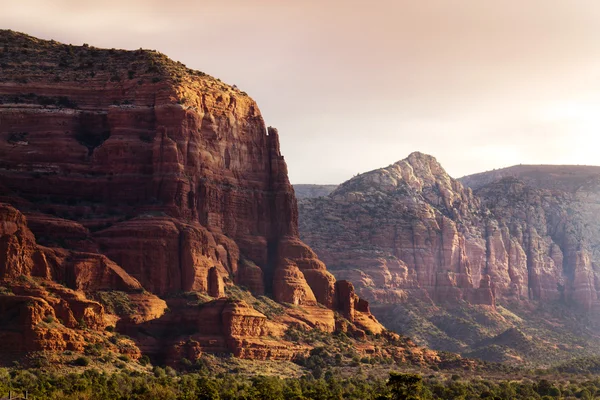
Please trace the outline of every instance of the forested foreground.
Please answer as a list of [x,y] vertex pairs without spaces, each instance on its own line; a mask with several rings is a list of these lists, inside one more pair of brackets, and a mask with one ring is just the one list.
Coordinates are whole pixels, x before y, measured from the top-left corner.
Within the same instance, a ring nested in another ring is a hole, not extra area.
[[173,369],[156,367],[152,374],[140,372],[124,371],[110,374],[91,369],[79,374],[58,375],[34,370],[14,370],[0,369],[0,396],[7,395],[9,390],[19,394],[27,390],[31,399],[41,399],[115,400],[124,399],[173,400],[181,399],[216,400],[242,399],[251,400],[291,400],[314,399],[322,400],[353,399],[415,399],[593,399],[600,395],[600,379],[575,382],[567,380],[555,381],[548,380],[492,381],[481,379],[466,380],[455,375],[447,377],[435,376],[424,377],[416,374],[391,373],[388,380],[366,378],[340,379],[327,373],[323,378],[304,377],[297,379],[284,379],[263,376],[248,378],[232,375],[226,375],[216,378],[194,373],[180,375]]

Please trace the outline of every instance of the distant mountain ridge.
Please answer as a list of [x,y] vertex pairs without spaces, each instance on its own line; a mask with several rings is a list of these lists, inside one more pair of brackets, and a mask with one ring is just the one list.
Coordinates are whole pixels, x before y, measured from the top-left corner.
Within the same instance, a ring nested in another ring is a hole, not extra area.
[[[422,306],[410,308],[421,324],[434,323],[430,333],[423,333],[421,343],[455,351],[472,352],[476,342],[467,341],[453,329],[457,315],[473,324],[469,330],[480,330],[479,344],[482,337],[493,337],[512,327],[520,328],[536,340],[543,339],[532,330],[550,328],[525,310],[522,322],[516,324],[502,316],[505,309],[515,312],[553,304],[572,310],[573,315],[584,315],[580,321],[596,318],[600,312],[600,167],[564,166],[517,166],[464,177],[458,180],[451,178],[433,157],[417,152],[390,166],[361,174],[343,183],[326,197],[300,200],[299,205],[300,235],[328,265],[336,277],[352,281],[361,295],[371,301],[374,312],[388,326],[419,338],[420,333],[406,328],[411,324],[401,314],[408,304],[436,304],[438,311]],[[575,349],[575,342],[561,344],[556,352],[565,355]],[[471,309],[471,313],[456,313],[456,307],[461,305]],[[489,327],[480,326],[483,311]],[[446,310],[451,317],[440,315],[439,309]],[[527,324],[535,319],[538,328]],[[595,338],[586,336],[593,343],[599,344]],[[563,326],[567,331],[577,324]],[[477,353],[490,353],[479,348]]]
[[298,200],[306,198],[311,198],[327,196],[339,186],[333,184],[329,185],[307,184],[294,184],[293,187],[295,191],[296,197]]
[[466,186],[475,190],[479,188],[502,178],[509,177],[517,178],[532,186],[544,189],[558,189],[568,191],[575,191],[590,183],[597,183],[600,179],[600,166],[558,165],[516,165],[510,167],[468,175],[457,179]]

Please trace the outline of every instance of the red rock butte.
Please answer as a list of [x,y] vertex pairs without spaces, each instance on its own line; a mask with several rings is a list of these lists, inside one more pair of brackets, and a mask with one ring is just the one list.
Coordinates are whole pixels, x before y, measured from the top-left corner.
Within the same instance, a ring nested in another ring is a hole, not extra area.
[[[206,351],[229,352],[241,357],[290,359],[306,350],[277,339],[290,324],[333,331],[336,325],[334,310],[338,310],[359,329],[380,333],[382,328],[348,282],[337,282],[311,249],[299,239],[297,205],[275,128],[267,129],[256,103],[245,93],[203,73],[191,70],[155,51],[103,50],[86,45],[77,47],[37,39],[10,31],[0,31],[0,282],[12,292],[0,294],[4,323],[0,327],[0,351],[21,353],[33,350],[82,349],[85,334],[78,326],[101,329],[114,321],[92,295],[99,291],[124,291],[137,310],[133,315],[121,316],[117,325],[136,339],[135,348],[169,359],[182,356],[192,357]],[[226,299],[226,291],[235,285],[244,286],[257,296],[268,293],[278,302],[300,306],[307,312],[270,319],[241,300]],[[187,307],[181,293],[197,292],[216,298],[201,307]],[[175,325],[189,328],[185,337],[164,333]],[[144,335],[141,328],[160,334]],[[13,328],[22,330],[23,335],[14,335]],[[40,323],[55,318],[56,324]]]

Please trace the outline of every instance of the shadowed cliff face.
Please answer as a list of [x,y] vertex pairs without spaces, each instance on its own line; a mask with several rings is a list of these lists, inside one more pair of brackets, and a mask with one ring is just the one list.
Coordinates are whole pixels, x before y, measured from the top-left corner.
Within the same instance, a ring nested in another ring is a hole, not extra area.
[[414,152],[406,159],[384,168],[364,173],[342,184],[327,197],[304,199],[299,202],[301,236],[328,265],[338,279],[347,279],[356,285],[357,293],[371,301],[375,311],[387,325],[406,332],[397,324],[398,316],[388,310],[395,305],[425,301],[445,307],[468,306],[489,306],[492,313],[496,305],[535,305],[557,302],[595,315],[598,311],[599,279],[596,264],[600,259],[598,238],[600,233],[598,174],[587,167],[582,170],[570,169],[526,168],[521,176],[510,169],[504,174],[495,171],[461,179],[474,187],[475,191],[449,177],[433,157]]
[[[587,310],[591,310],[594,314],[598,312],[598,264],[600,260],[600,217],[600,168],[584,166],[516,166],[510,168],[474,175],[460,180],[471,185],[484,204],[497,219],[509,227],[511,234],[518,237],[524,230],[535,231],[542,239],[544,244],[538,243],[539,253],[547,253],[554,261],[553,269],[557,270],[562,278],[558,283],[559,293],[566,301],[582,306]],[[541,268],[534,257],[529,269]],[[528,244],[530,248],[537,244],[533,241]],[[489,184],[490,176],[495,179]]]
[[[255,295],[270,294],[278,301],[325,311],[316,312],[309,325],[334,330],[334,312],[340,303],[359,302],[352,292],[341,300],[334,278],[311,249],[298,239],[296,200],[279,147],[278,131],[266,126],[256,104],[248,95],[200,72],[191,70],[155,51],[127,51],[68,46],[7,31],[0,31],[0,201],[5,214],[0,240],[0,279],[11,284],[19,275],[66,283],[73,290],[92,292],[96,290],[148,291],[166,299],[182,292],[196,292],[221,297],[224,287],[238,284],[249,288]],[[149,315],[129,321],[142,323],[160,317],[167,306],[155,296],[140,301],[148,306]],[[226,334],[228,346],[236,354],[261,354],[268,358],[267,349],[244,353],[232,348],[243,342],[231,338],[245,335],[240,327],[238,335]],[[217,304],[212,318],[223,322],[223,333],[234,319],[223,316],[232,308]],[[365,329],[382,330],[365,307]],[[251,307],[240,305],[233,314],[257,319]],[[250,338],[284,329],[266,328],[246,332]],[[292,351],[281,357],[293,358]]]

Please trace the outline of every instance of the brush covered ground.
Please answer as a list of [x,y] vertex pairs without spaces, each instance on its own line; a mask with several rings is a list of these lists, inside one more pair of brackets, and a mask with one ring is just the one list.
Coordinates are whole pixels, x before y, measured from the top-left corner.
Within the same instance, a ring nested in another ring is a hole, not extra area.
[[456,307],[447,307],[416,301],[396,305],[395,307],[373,305],[374,313],[387,322],[390,329],[412,338],[417,344],[435,349],[454,352],[467,357],[529,368],[549,367],[559,362],[565,362],[575,358],[580,358],[600,356],[600,341],[595,320],[586,313],[577,311],[560,302],[534,305],[512,304],[503,305],[497,304],[495,310],[466,303]]
[[213,370],[210,363],[202,363],[185,372],[178,371],[170,367],[139,371],[127,368],[112,373],[90,368],[65,375],[40,369],[30,370],[0,368],[0,394],[9,392],[18,393],[28,392],[31,397],[55,400],[161,399],[168,400],[232,400],[236,399],[255,400],[324,400],[345,399],[368,400],[429,399],[456,400],[493,399],[501,400],[524,399],[538,400],[563,399],[594,399],[600,396],[600,378],[587,374],[571,374],[559,368],[533,373],[525,371],[514,371],[512,375],[488,376],[481,374],[462,374],[440,372],[425,374],[414,372],[394,372],[381,376],[360,369],[350,376],[339,376],[334,369],[329,369],[320,375],[313,373],[295,377],[283,377],[275,375],[256,375],[249,376],[237,373],[234,368],[228,370]]

